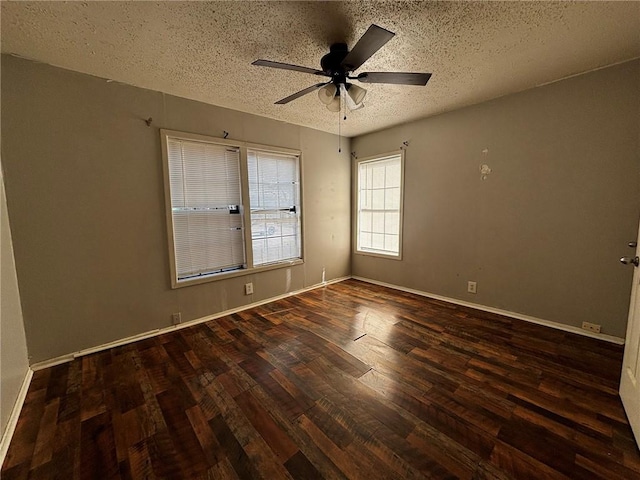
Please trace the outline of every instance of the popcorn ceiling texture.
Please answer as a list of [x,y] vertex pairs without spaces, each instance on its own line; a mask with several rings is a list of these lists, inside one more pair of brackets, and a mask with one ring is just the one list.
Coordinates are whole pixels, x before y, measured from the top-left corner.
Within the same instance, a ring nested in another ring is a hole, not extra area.
[[273,105],[278,100],[319,81],[314,75],[252,66],[251,62],[259,58],[318,68],[321,58],[334,42],[346,42],[351,48],[372,22],[396,33],[395,37],[357,71],[406,71],[434,73],[427,86],[363,85],[368,91],[364,109],[350,113],[342,125],[342,135],[354,136],[516,92],[555,80],[640,56],[640,2],[401,2],[351,1],[347,2],[2,2],[1,32],[2,52],[18,55],[49,64],[145,88],[335,133],[338,129],[338,114],[327,111],[314,93],[285,105]]

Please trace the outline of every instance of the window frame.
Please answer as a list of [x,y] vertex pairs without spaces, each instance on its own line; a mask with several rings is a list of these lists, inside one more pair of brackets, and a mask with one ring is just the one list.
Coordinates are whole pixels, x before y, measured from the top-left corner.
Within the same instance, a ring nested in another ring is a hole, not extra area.
[[[303,156],[300,150],[246,142],[166,129],[160,129],[162,159],[164,183],[165,210],[168,244],[171,287],[173,289],[216,281],[303,264],[305,256],[303,173]],[[176,262],[169,169],[168,148],[168,137],[180,140],[202,142],[223,146],[238,148],[240,152],[240,176],[241,198],[242,202],[241,211],[243,226],[245,254],[245,268],[224,272],[220,272],[193,278],[178,280]],[[299,214],[300,232],[300,258],[286,260],[257,267],[253,266],[253,258],[250,203],[247,157],[247,150],[255,150],[280,154],[294,155],[298,157],[299,184],[299,196],[300,210]]]
[[[352,199],[354,207],[353,210],[353,246],[352,250],[354,255],[360,255],[395,260],[402,260],[403,256],[403,228],[404,206],[404,187],[405,165],[405,149],[355,159],[353,163],[353,195]],[[400,163],[400,194],[399,217],[398,246],[398,254],[376,252],[359,249],[360,219],[359,210],[360,212],[360,179],[359,170],[360,164],[386,160],[392,157],[399,157]]]

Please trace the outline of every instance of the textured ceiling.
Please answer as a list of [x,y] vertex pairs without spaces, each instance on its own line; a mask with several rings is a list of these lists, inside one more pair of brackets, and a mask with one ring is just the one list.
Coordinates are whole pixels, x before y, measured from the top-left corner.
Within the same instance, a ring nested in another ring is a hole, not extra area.
[[338,129],[338,114],[329,112],[313,93],[285,105],[273,105],[276,101],[317,82],[319,78],[303,73],[252,66],[251,61],[260,58],[316,68],[332,42],[346,42],[351,47],[373,22],[397,35],[357,71],[396,71],[433,72],[433,76],[426,87],[367,84],[366,108],[351,113],[342,126],[342,135],[353,136],[530,88],[547,82],[640,56],[640,2],[381,2],[369,1],[323,2],[2,2],[1,51],[108,79],[335,133]]

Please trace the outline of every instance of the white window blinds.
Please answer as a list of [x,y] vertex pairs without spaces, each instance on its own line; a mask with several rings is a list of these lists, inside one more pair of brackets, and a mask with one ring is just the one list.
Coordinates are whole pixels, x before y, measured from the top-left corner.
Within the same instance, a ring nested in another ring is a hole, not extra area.
[[248,150],[247,156],[252,237],[253,264],[256,266],[301,258],[300,200],[299,157],[295,155],[290,155],[254,150]]
[[240,160],[239,149],[220,145],[168,137],[167,146],[176,271],[178,280],[220,272],[242,268],[245,261],[241,207]]
[[400,232],[402,185],[402,164],[400,154],[389,157],[361,162],[358,166],[358,193],[357,240],[357,251],[368,252],[386,255],[399,256],[400,252]]

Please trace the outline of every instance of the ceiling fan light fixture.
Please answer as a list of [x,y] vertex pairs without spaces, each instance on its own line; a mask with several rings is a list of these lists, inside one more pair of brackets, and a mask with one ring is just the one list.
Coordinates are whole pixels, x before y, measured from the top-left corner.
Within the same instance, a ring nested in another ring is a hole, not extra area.
[[350,84],[347,90],[348,95],[353,101],[357,108],[361,108],[361,105],[366,95],[367,91],[365,89],[353,84]]
[[341,108],[340,97],[341,96],[335,96],[331,102],[326,106],[329,111],[335,112],[339,112]]
[[331,104],[335,97],[337,92],[337,87],[332,83],[331,83],[323,87],[318,90],[318,96],[321,102],[327,105]]
[[364,107],[362,100],[365,98],[366,90],[351,84],[340,84],[340,94],[345,100],[346,105],[349,110],[352,111],[358,110]]

